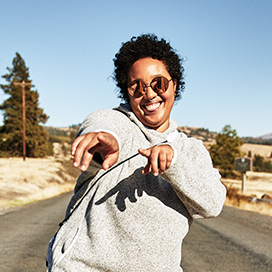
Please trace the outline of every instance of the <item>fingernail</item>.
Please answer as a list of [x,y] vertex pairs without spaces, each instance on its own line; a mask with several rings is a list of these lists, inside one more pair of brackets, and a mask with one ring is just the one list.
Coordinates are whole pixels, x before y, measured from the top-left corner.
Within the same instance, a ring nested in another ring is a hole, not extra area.
[[72,156],[76,155],[75,154],[75,150],[72,150],[71,153]]
[[76,162],[74,162],[73,165],[74,167],[78,167],[78,163]]
[[80,169],[83,171],[87,170],[86,169],[86,165],[82,165]]

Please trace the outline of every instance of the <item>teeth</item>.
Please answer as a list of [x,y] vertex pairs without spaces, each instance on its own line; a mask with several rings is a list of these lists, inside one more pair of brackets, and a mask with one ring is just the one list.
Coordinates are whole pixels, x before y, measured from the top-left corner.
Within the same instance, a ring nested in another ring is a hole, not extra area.
[[160,103],[153,103],[155,104],[145,105],[145,106],[148,111],[153,111],[157,109],[160,105]]

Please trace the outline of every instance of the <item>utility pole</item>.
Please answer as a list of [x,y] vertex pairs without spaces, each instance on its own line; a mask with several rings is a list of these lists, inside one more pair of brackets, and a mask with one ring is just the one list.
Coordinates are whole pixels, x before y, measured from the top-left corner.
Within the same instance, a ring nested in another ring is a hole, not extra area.
[[26,152],[26,144],[25,140],[26,136],[26,128],[25,124],[26,120],[25,107],[25,86],[30,86],[31,88],[31,82],[26,83],[24,80],[21,82],[15,82],[12,84],[21,86],[22,90],[22,112],[23,120],[22,118],[23,124],[23,159],[25,162]]

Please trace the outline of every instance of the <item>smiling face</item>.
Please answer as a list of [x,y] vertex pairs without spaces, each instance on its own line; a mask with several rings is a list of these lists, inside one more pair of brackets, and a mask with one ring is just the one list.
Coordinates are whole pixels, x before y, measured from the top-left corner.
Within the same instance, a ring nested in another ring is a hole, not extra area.
[[[137,117],[143,124],[160,132],[164,132],[169,126],[170,114],[174,103],[175,97],[175,92],[176,88],[175,83],[171,78],[163,62],[159,60],[150,58],[144,58],[136,61],[132,66],[129,72],[129,84],[138,80],[140,80],[143,84],[149,86],[145,88],[145,92],[142,96],[138,97],[134,97],[129,92],[129,98],[131,107],[134,113]],[[159,94],[153,91],[149,84],[155,77],[163,76],[169,80],[169,85],[167,90],[165,93]]]

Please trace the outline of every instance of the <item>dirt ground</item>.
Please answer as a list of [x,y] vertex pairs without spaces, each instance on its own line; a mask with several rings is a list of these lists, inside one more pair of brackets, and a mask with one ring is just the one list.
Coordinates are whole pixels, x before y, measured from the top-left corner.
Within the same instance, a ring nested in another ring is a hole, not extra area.
[[[26,204],[32,202],[52,197],[65,192],[73,190],[76,180],[76,178],[68,174],[66,170],[64,169],[62,161],[65,160],[72,164],[71,159],[58,156],[41,159],[35,159],[27,158],[24,162],[22,158],[14,158],[6,159],[0,158],[0,213],[3,213],[11,207],[14,207]],[[272,174],[264,173],[247,172],[245,191],[245,195],[261,198],[265,194],[272,197]],[[227,187],[236,188],[241,192],[242,186],[242,180],[232,180],[222,179],[222,181]]]

